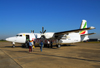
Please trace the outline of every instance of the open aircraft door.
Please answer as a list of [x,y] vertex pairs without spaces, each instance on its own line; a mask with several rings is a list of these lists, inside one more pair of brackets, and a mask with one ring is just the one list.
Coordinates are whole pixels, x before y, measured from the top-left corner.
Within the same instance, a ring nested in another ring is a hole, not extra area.
[[28,35],[26,35],[26,41],[29,40],[30,40],[30,36]]

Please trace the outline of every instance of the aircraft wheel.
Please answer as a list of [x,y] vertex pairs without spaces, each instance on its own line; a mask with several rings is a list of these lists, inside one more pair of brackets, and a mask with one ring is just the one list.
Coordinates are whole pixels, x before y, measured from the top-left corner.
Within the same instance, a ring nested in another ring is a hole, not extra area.
[[56,47],[60,48],[62,46],[60,44]]
[[13,45],[12,48],[15,48],[15,45]]

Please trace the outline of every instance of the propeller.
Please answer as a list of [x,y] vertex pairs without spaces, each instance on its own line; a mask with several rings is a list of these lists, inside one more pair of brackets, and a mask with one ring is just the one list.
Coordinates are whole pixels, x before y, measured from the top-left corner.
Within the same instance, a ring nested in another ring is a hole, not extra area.
[[41,35],[41,39],[44,39],[45,38],[44,33],[47,31],[43,29],[45,28],[43,26],[42,28],[42,33],[40,30]]
[[47,31],[46,30],[45,31],[43,26],[42,28],[42,32],[40,31],[41,34],[43,34]]

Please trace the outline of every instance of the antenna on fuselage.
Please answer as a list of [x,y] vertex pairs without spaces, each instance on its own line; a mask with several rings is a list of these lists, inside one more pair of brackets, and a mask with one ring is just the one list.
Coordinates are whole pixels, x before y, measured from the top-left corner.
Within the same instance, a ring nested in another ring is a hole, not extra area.
[[31,30],[31,33],[34,33],[34,30]]

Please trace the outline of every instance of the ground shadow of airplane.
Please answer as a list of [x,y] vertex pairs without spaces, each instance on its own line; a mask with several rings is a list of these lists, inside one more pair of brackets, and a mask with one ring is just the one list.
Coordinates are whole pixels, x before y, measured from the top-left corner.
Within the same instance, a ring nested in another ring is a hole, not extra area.
[[[68,47],[75,46],[77,45],[70,45],[64,44],[60,46],[62,47],[66,47],[67,46]],[[20,47],[21,48],[27,48],[24,46],[18,45],[20,46],[14,46],[18,48]],[[56,48],[55,47],[57,47],[57,45],[53,45],[52,49],[58,49]],[[14,48],[11,46],[4,46],[7,48]],[[47,47],[49,46],[45,46],[42,48],[51,48],[51,46]],[[34,46],[37,47],[41,47],[38,45]],[[54,48],[53,48],[53,47],[54,47]]]

